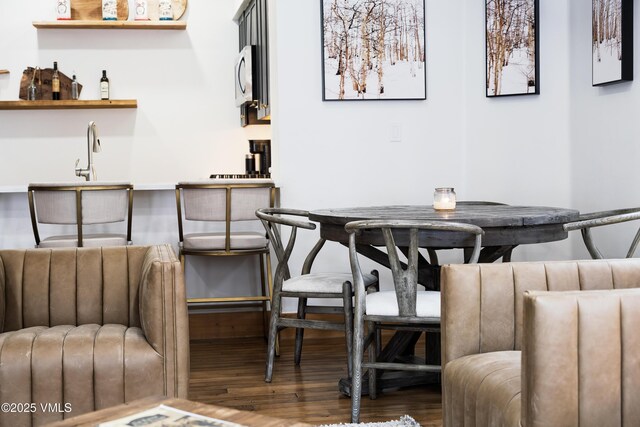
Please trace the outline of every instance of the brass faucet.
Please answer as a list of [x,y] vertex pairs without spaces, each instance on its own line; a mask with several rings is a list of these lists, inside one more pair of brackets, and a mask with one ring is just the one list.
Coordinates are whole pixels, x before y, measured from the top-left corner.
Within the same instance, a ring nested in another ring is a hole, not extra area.
[[86,169],[80,168],[78,166],[80,159],[76,159],[75,170],[76,176],[81,177],[85,177],[86,181],[93,181],[97,180],[97,176],[94,165],[93,158],[93,153],[97,153],[101,151],[100,141],[97,136],[97,131],[95,121],[90,121],[88,125],[87,134],[88,161],[88,165]]

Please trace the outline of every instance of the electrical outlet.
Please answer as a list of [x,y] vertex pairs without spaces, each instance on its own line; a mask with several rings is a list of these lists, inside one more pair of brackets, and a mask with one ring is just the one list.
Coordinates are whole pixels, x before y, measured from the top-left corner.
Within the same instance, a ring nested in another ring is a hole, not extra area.
[[400,125],[396,123],[391,125],[390,136],[390,142],[401,142],[402,140],[402,129]]

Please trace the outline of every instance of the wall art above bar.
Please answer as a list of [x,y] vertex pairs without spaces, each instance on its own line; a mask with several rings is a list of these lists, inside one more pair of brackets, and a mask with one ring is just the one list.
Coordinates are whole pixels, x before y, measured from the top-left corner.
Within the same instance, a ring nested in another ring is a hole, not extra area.
[[486,97],[514,95],[540,94],[539,73],[539,48],[538,20],[539,11],[538,0],[485,0],[486,54]]

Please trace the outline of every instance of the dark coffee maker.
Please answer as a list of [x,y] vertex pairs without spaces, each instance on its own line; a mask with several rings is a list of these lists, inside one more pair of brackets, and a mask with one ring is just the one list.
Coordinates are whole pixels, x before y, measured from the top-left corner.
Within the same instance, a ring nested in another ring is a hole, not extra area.
[[270,140],[249,140],[250,152],[251,153],[259,156],[259,160],[256,162],[258,166],[257,174],[263,177],[268,178],[270,177],[271,157]]

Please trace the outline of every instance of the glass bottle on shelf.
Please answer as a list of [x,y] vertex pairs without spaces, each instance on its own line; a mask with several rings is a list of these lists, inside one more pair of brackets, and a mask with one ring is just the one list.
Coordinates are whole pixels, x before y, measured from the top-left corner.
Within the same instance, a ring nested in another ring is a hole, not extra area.
[[106,70],[102,70],[102,76],[100,80],[100,89],[101,99],[104,100],[108,100],[110,95],[110,84],[106,74]]
[[27,88],[27,100],[32,101],[36,100],[37,98],[37,88],[35,82],[36,74],[39,70],[38,66],[33,70],[33,74],[30,83]]
[[52,100],[60,100],[60,84],[58,68],[57,62],[54,62],[53,68],[53,72],[51,84],[52,88]]
[[117,20],[117,0],[102,0],[102,20]]
[[79,88],[76,76],[74,73],[73,78],[73,79],[71,83],[71,97],[74,101],[79,99]]
[[71,18],[71,12],[70,1],[72,0],[57,0],[57,6],[56,10],[57,14],[57,20],[70,20]]
[[173,0],[159,0],[158,7],[159,5],[159,20],[163,21],[168,20],[173,20],[172,1]]
[[137,21],[145,21],[149,20],[148,15],[148,4],[147,0],[135,0],[135,15],[134,19]]

